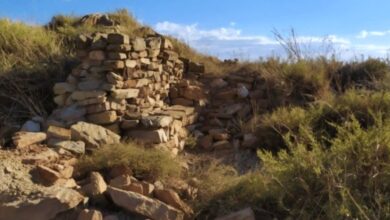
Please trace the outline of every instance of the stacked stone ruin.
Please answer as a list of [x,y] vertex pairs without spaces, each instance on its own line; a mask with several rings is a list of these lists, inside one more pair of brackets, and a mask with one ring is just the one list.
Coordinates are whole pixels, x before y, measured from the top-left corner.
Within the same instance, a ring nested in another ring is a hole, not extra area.
[[189,69],[202,70],[202,67],[183,59],[174,51],[171,42],[165,37],[158,35],[154,35],[143,38],[137,37],[132,39],[127,35],[119,33],[97,33],[90,36],[83,35],[79,37],[77,48],[81,62],[69,75],[65,82],[57,83],[54,87],[55,96],[54,100],[58,107],[49,118],[48,124],[66,128],[80,121],[100,125],[116,133],[134,140],[159,147],[168,148],[175,153],[179,152],[184,146],[184,138],[189,134],[185,127],[193,123],[197,118],[196,106],[205,104],[203,92],[199,87],[189,85],[187,81],[182,79],[183,73]]

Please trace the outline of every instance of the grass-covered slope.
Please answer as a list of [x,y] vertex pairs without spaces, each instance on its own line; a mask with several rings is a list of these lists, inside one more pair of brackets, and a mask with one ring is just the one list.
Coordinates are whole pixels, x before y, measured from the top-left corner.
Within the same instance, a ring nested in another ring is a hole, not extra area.
[[[204,63],[208,74],[227,74],[231,72],[256,73],[264,82],[268,98],[267,108],[255,111],[253,119],[243,129],[247,132],[254,132],[260,140],[257,147],[258,155],[262,161],[261,168],[245,175],[238,175],[233,168],[214,164],[194,174],[186,174],[186,178],[197,177],[201,180],[198,199],[193,203],[199,219],[212,219],[218,214],[231,212],[250,205],[260,218],[297,219],[389,219],[390,205],[390,68],[388,60],[372,59],[348,62],[319,57],[291,61],[274,58],[259,61],[235,63],[221,63],[218,59],[200,54],[181,41],[171,38],[176,50],[183,56],[195,61]],[[116,28],[132,36],[143,36],[153,30],[140,24],[127,11],[121,10],[107,15],[118,25],[113,27],[94,26],[88,23],[80,23],[81,17],[59,15],[43,27],[29,25],[4,19],[0,21],[0,138],[4,137],[24,120],[32,116],[49,114],[53,107],[51,90],[54,82],[62,81],[74,65],[74,38],[80,34]],[[113,165],[126,164],[134,167],[134,172],[140,175],[151,174],[159,178],[175,174],[177,165],[164,155],[154,152],[148,152],[131,147],[118,146],[111,149],[104,149],[85,159],[81,165],[86,170],[104,169]],[[116,161],[110,161],[108,156],[120,158]]]

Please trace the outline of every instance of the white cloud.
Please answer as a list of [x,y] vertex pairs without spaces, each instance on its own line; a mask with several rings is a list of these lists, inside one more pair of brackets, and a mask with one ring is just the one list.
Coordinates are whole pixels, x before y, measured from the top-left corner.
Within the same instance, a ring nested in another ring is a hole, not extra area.
[[[173,36],[187,43],[194,48],[202,52],[217,56],[222,59],[230,58],[253,59],[275,55],[284,55],[284,52],[278,41],[274,39],[272,35],[245,35],[242,30],[236,27],[233,21],[226,27],[222,27],[210,29],[203,29],[197,23],[186,25],[165,21],[155,24],[156,31]],[[348,59],[357,55],[364,54],[371,56],[384,57],[389,51],[390,45],[366,44],[357,44],[350,39],[332,34],[325,36],[297,36],[296,41],[301,44],[302,48],[307,50],[310,54],[317,55],[330,52],[337,52],[344,59]],[[359,35],[360,38],[366,38],[369,36],[382,36],[390,33],[390,31],[383,32],[373,31],[362,31]]]
[[197,23],[189,25],[183,25],[166,21],[160,22],[155,25],[155,29],[159,32],[171,35],[176,37],[185,41],[194,41],[204,39],[211,39],[231,41],[240,40],[246,41],[247,40],[252,40],[259,44],[277,44],[277,42],[265,36],[245,36],[241,34],[242,30],[231,27],[222,27],[213,29],[205,30],[199,28]]
[[376,37],[381,36],[385,36],[390,34],[390,30],[382,31],[372,31],[362,30],[356,37],[356,38],[361,39],[366,39],[367,37],[376,36]]

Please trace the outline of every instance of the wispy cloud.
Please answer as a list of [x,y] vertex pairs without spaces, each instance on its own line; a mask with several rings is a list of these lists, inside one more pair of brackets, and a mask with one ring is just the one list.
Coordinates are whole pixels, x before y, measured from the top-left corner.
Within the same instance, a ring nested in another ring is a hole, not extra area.
[[390,34],[390,30],[382,31],[372,31],[362,30],[356,37],[356,38],[361,39],[365,39],[369,37],[376,36],[376,37],[389,35]]
[[[199,24],[180,24],[167,21],[157,23],[154,27],[157,31],[163,34],[167,34],[175,37],[187,43],[202,52],[217,56],[223,59],[228,58],[254,59],[274,55],[282,55],[283,51],[278,42],[272,35],[246,35],[233,21],[226,27],[221,27],[210,29],[201,28]],[[362,54],[369,56],[384,56],[389,52],[390,44],[357,44],[351,39],[333,34],[324,36],[299,36],[295,39],[300,44],[309,48],[313,54],[321,54],[321,47],[331,45],[334,47],[341,57],[347,59]],[[382,36],[390,34],[390,30],[385,32],[373,31],[370,32],[366,31],[359,33],[359,38],[366,38],[369,36]]]

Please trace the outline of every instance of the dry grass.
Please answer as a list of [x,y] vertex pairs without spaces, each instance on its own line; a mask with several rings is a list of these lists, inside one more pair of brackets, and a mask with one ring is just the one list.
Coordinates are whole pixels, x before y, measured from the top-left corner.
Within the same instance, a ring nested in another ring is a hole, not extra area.
[[104,170],[117,165],[126,165],[132,170],[135,176],[150,179],[157,179],[162,180],[169,177],[177,177],[181,175],[181,167],[177,159],[172,158],[169,153],[154,149],[146,149],[133,143],[129,143],[127,144],[121,144],[106,146],[95,150],[92,155],[86,156],[79,160],[78,169],[81,173]]

